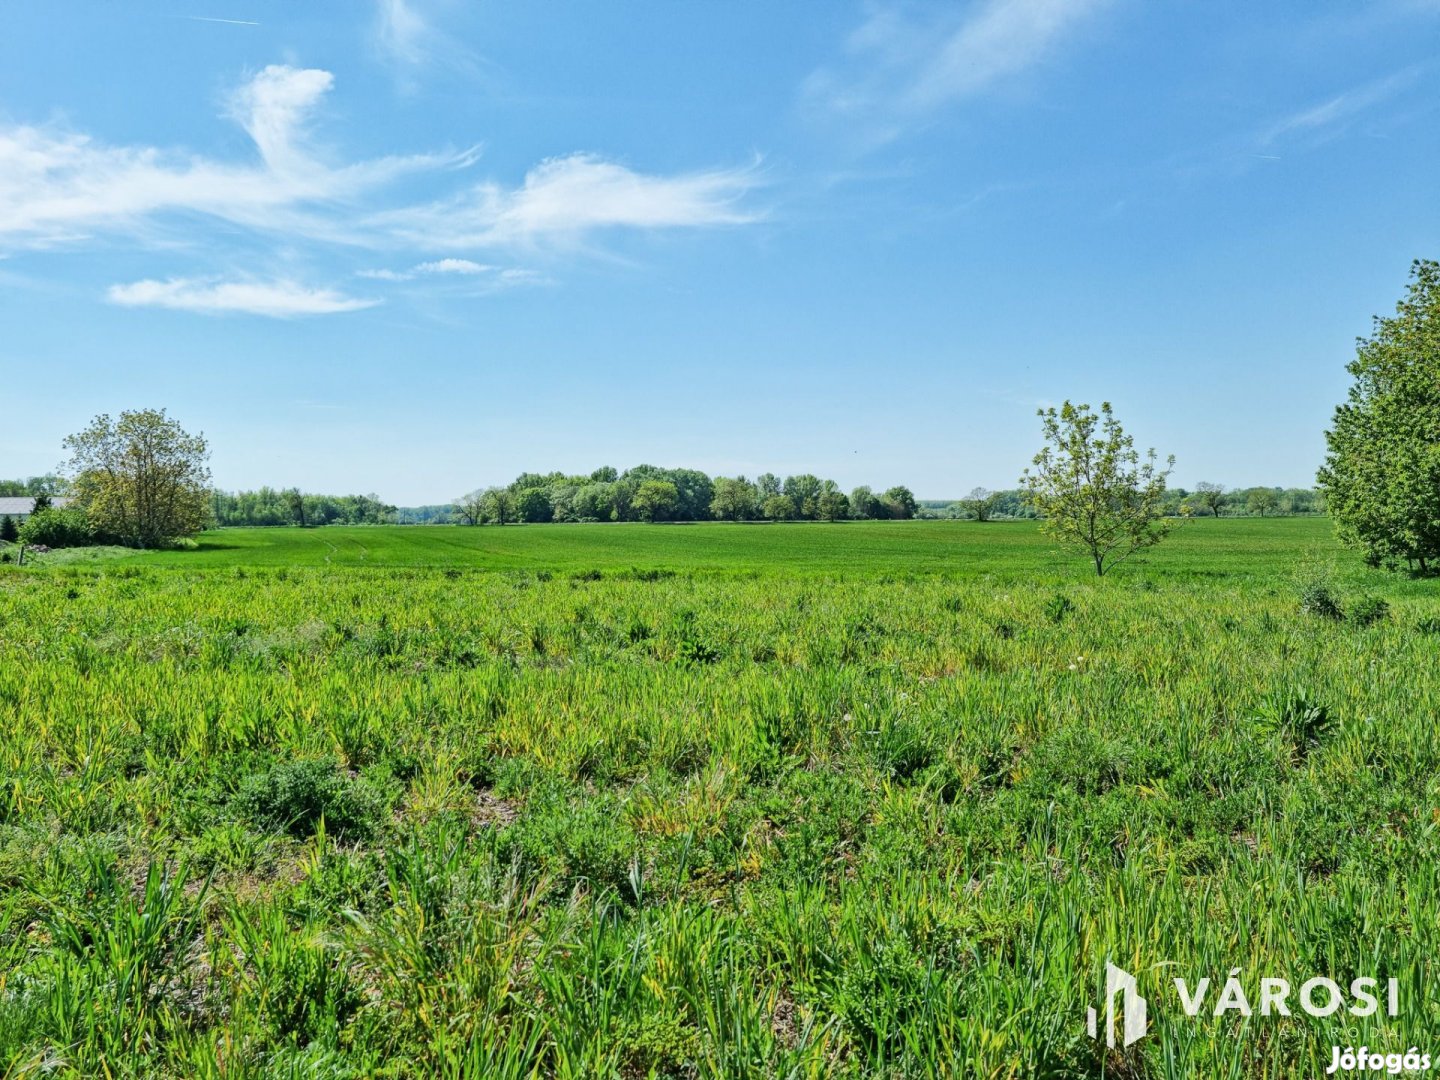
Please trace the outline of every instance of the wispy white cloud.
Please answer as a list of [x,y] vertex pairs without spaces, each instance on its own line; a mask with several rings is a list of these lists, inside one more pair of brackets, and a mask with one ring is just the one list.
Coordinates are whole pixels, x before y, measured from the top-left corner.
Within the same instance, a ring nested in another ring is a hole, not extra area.
[[375,0],[371,37],[374,49],[394,73],[402,90],[414,91],[421,77],[448,71],[474,75],[481,66],[478,59],[455,34],[445,32],[441,24],[445,15],[455,17],[457,12],[449,9],[464,8],[453,0]]
[[335,211],[336,204],[373,193],[407,174],[467,164],[475,158],[472,152],[380,158],[335,167],[314,157],[305,146],[306,117],[334,82],[329,72],[274,65],[263,69],[238,89],[228,102],[227,112],[251,136],[261,160],[257,163],[222,162],[147,146],[109,146],[80,133],[39,126],[0,125],[0,244],[53,247],[102,233],[141,233],[167,215],[205,215],[256,229],[344,242],[366,242]]
[[455,249],[574,244],[593,232],[617,228],[648,229],[709,227],[754,222],[760,215],[739,205],[742,197],[761,183],[757,167],[719,169],[671,176],[647,175],[590,154],[577,154],[545,161],[530,171],[517,189],[507,189],[492,183],[478,185],[463,194],[438,202],[389,212],[376,217],[371,224],[417,245]]
[[1412,84],[1419,74],[1419,69],[1411,67],[1353,88],[1319,103],[1308,106],[1280,119],[1262,134],[1259,141],[1264,147],[1288,137],[1327,135],[1340,131],[1370,109],[1389,100]]
[[460,258],[446,258],[438,260],[420,263],[406,270],[378,269],[357,270],[357,276],[373,279],[389,281],[408,281],[425,275],[476,275],[498,270],[496,267]]
[[456,258],[446,258],[440,260],[422,263],[415,268],[417,272],[431,274],[460,274],[467,275],[484,273],[495,268],[464,259]]
[[233,95],[230,103],[231,115],[252,138],[266,166],[278,176],[312,172],[317,168],[301,144],[306,119],[320,99],[332,89],[334,80],[330,72],[318,69],[297,69],[280,65],[270,65],[259,72]]
[[[195,216],[217,218],[259,234],[436,255],[519,246],[576,243],[592,232],[620,228],[639,230],[712,227],[754,221],[757,215],[739,203],[760,181],[757,168],[719,169],[672,175],[646,174],[587,153],[541,162],[514,188],[492,181],[463,184],[454,194],[431,202],[399,206],[387,193],[397,180],[415,174],[445,175],[474,165],[477,151],[387,157],[339,164],[314,149],[308,128],[316,106],[334,86],[330,72],[272,64],[251,77],[228,100],[226,113],[250,135],[259,160],[249,162],[220,161],[149,146],[111,146],[83,134],[47,126],[0,125],[0,247],[59,247],[106,235],[170,239],[192,235]],[[183,222],[185,234],[165,230]]]
[[505,268],[452,257],[417,264],[407,269],[371,269],[357,271],[357,276],[369,279],[395,283],[413,282],[424,278],[438,284],[437,279],[450,279],[445,290],[453,295],[483,296],[526,286],[540,286],[552,284],[552,280],[539,270],[516,267]]
[[959,11],[948,6],[913,9],[893,4],[877,7],[848,40],[844,61],[816,70],[804,83],[803,96],[808,109],[862,125],[871,141],[884,141],[944,106],[975,97],[1047,59],[1063,41],[1106,4],[1108,0],[980,0]]
[[406,65],[419,65],[428,58],[428,45],[433,33],[427,20],[420,14],[409,0],[377,0],[373,35],[381,50],[391,59]]
[[377,305],[377,300],[350,297],[331,289],[309,287],[290,280],[258,281],[218,281],[211,279],[172,278],[164,281],[149,279],[126,284],[111,285],[106,294],[110,302],[126,307],[156,307],[209,314],[243,313],[282,318],[352,312]]

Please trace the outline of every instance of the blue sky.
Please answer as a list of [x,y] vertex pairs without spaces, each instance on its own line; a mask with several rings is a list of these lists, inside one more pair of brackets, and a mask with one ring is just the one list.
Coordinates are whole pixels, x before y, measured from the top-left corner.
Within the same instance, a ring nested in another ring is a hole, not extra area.
[[1311,484],[1356,336],[1400,297],[1412,258],[1440,256],[1440,3],[1169,5],[1126,0],[982,0],[970,3],[473,3],[460,0],[93,2],[9,6],[0,65],[0,476],[48,472],[61,458],[60,439],[99,412],[160,405],[211,439],[217,484],[376,492],[403,505],[443,500],[522,471],[656,463],[730,474],[816,472],[846,485],[907,483],[925,498],[1011,485],[1038,446],[1037,406],[1108,399],[1140,443],[1178,456],[1173,482]]

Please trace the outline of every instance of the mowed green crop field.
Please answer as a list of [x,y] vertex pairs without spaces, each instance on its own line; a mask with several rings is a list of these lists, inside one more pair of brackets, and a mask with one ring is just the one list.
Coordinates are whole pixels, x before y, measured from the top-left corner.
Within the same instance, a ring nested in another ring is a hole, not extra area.
[[[1059,551],[1034,522],[866,521],[837,523],[730,524],[726,523],[517,525],[502,527],[421,526],[223,529],[200,535],[197,550],[135,553],[126,557],[136,565],[194,569],[220,567],[432,567],[563,572],[641,569],[740,575],[834,574],[867,576],[914,573],[1029,581],[1087,580],[1094,572],[1085,561]],[[1335,558],[1346,572],[1359,568],[1359,560],[1339,554],[1328,518],[1198,519],[1179,525],[1165,545],[1142,554],[1116,571],[1120,576],[1266,578],[1287,576],[1298,554],[1315,550]]]
[[[1368,570],[1334,546],[1327,520],[1192,521],[1161,546],[1099,582],[1028,524],[904,523],[774,526],[567,526],[233,530],[204,535],[198,549],[0,570],[0,1075],[79,1077],[1321,1077],[1336,1045],[1440,1054],[1440,596],[1434,583]],[[1233,968],[1258,1008],[1261,978],[1398,979],[1400,1015],[1307,1017],[1212,1014]],[[1133,972],[1150,1004],[1151,1032],[1128,1050],[1108,1050],[1085,1034],[1086,1007],[1102,1006],[1106,960]],[[1294,573],[1333,559],[1337,598],[1352,617],[1377,598],[1390,606],[1374,620],[1303,613]],[[1173,976],[1212,982],[1200,1017],[1183,1015]]]

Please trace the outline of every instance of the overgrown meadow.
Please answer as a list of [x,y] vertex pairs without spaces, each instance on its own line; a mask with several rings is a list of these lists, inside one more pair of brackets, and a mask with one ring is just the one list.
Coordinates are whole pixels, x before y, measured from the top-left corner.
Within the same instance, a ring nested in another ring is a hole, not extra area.
[[[1326,521],[1195,521],[1165,545],[1098,582],[1026,525],[891,523],[838,526],[287,530],[212,535],[198,551],[0,569],[0,1058],[8,1077],[1308,1077],[1324,1075],[1334,1044],[1439,1054],[1440,856],[1440,603],[1431,584],[1364,570],[1332,545]],[[1262,977],[1399,978],[1400,1017],[1185,1018],[1169,985],[1174,975],[1221,984],[1235,967],[1252,993]],[[1084,1033],[1109,960],[1136,973],[1151,1004],[1152,1033],[1127,1052],[1107,1050]]]

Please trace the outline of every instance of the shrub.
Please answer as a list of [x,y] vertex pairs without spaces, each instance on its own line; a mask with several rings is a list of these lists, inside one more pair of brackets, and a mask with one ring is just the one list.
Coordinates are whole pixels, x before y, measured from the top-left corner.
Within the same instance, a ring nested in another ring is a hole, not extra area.
[[19,529],[14,518],[7,514],[0,518],[0,542],[15,542],[18,538]]
[[1389,615],[1389,605],[1383,598],[1370,596],[1364,596],[1353,603],[1346,615],[1347,620],[1354,625],[1362,627],[1367,627],[1373,624],[1387,619]]
[[1338,620],[1342,618],[1344,613],[1339,601],[1330,586],[1320,583],[1312,583],[1301,588],[1299,605],[1302,613]]
[[62,548],[88,546],[105,542],[106,538],[98,535],[89,522],[84,510],[76,508],[53,508],[38,512],[27,519],[18,531],[18,538],[22,543],[33,546],[45,546],[51,548]]
[[235,807],[242,816],[263,828],[285,831],[298,838],[314,834],[322,817],[328,833],[353,839],[371,836],[377,830],[384,808],[384,799],[368,782],[345,775],[332,759],[312,759],[277,764],[265,772],[248,778],[235,797]]
[[1342,618],[1344,613],[1333,582],[1334,574],[1333,567],[1328,563],[1312,557],[1302,562],[1295,574],[1293,580],[1298,593],[1299,609],[1302,613],[1337,620]]

